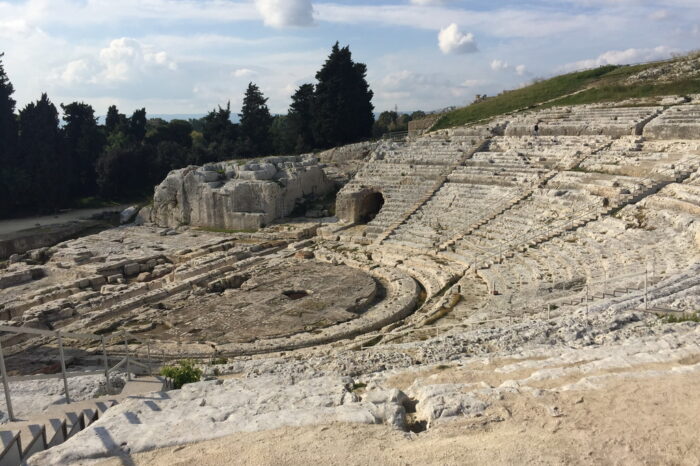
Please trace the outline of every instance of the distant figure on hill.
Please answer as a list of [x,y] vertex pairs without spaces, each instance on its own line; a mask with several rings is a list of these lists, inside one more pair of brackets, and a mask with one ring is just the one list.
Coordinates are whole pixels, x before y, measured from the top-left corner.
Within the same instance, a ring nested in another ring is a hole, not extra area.
[[534,127],[533,135],[536,137],[539,135],[539,122],[537,122]]

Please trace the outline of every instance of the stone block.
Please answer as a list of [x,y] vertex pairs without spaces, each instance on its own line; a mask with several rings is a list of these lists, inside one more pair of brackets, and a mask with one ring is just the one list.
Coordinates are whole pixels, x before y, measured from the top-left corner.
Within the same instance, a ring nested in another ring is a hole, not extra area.
[[141,268],[140,264],[136,263],[132,263],[124,266],[124,275],[128,277],[137,275],[141,272]]

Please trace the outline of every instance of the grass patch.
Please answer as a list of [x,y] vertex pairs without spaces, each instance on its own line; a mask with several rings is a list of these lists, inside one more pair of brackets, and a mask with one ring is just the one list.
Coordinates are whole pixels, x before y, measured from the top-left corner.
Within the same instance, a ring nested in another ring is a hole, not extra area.
[[595,82],[605,75],[620,67],[612,65],[608,65],[591,70],[571,73],[535,83],[520,89],[506,91],[497,96],[450,112],[441,117],[433,129],[439,129],[466,124],[489,118],[506,113],[529,108],[550,100],[559,98],[578,91]]
[[655,62],[638,65],[626,65],[622,66],[608,65],[594,69],[570,73],[539,81],[519,89],[505,91],[498,95],[449,112],[440,117],[433,129],[441,129],[473,123],[505,114],[537,107],[544,108],[555,106],[589,104],[605,102],[614,102],[637,98],[650,98],[671,95],[684,95],[700,93],[700,78],[681,78],[677,80],[663,83],[645,82],[628,83],[626,79],[646,69],[659,66],[665,62]]
[[351,393],[352,392],[363,389],[367,387],[367,384],[365,383],[353,383],[350,389]]
[[610,85],[597,86],[574,95],[568,96],[550,103],[551,106],[560,105],[575,105],[596,103],[603,102],[614,102],[628,99],[672,95],[682,95],[700,93],[700,79],[688,79],[674,82],[655,84],[648,83],[633,85],[625,85],[621,83]]
[[675,314],[668,314],[660,317],[664,323],[672,323],[691,322],[700,323],[700,313],[696,312],[694,313],[684,313],[679,315]]

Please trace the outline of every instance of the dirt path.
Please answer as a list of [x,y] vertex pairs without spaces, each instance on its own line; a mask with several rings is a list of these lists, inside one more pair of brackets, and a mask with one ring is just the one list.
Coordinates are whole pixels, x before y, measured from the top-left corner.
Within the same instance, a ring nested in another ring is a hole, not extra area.
[[417,435],[395,431],[385,426],[333,425],[302,428],[286,428],[265,432],[243,433],[211,441],[136,454],[129,458],[113,458],[99,464],[114,466],[125,464],[148,465],[224,465],[235,464],[258,465],[377,465],[564,464],[663,464],[700,465],[700,373],[642,379],[617,379],[601,390],[549,393],[537,397],[522,393],[509,395],[489,409],[484,417],[444,423]]
[[64,223],[72,221],[88,219],[92,216],[104,212],[120,212],[129,206],[124,204],[123,206],[107,207],[87,209],[79,209],[59,214],[34,217],[29,217],[14,219],[0,220],[0,235],[8,234],[40,226],[44,226]]

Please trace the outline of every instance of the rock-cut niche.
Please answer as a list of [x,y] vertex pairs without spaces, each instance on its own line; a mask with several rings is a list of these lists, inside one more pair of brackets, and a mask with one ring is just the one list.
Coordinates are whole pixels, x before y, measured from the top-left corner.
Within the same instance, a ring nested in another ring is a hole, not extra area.
[[379,192],[372,191],[364,194],[359,201],[358,218],[358,223],[365,224],[373,220],[383,207],[385,201],[383,195]]

